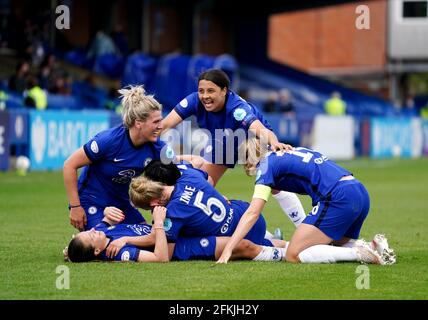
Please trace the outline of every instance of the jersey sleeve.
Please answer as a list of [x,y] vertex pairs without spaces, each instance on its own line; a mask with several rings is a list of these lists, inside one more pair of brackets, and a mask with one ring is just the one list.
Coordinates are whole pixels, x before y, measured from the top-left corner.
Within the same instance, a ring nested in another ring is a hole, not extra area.
[[140,254],[140,249],[134,246],[127,245],[122,248],[121,248],[119,252],[113,259],[113,261],[120,261],[124,262],[127,261],[131,261],[138,262],[139,252]]
[[[165,219],[164,226],[165,231],[168,243],[169,242],[176,242],[177,238],[178,238],[179,232],[183,225],[184,224],[183,219],[178,218],[174,217],[169,217]],[[168,210],[170,210],[169,207]]]
[[254,121],[258,119],[256,115],[251,107],[248,103],[243,100],[233,108],[232,114],[234,121],[237,126],[237,127],[241,128],[245,130],[248,130],[251,125]]
[[260,162],[257,168],[255,184],[258,185],[262,185],[266,186],[271,187],[274,185],[274,178],[272,161],[271,157],[267,156]]
[[205,180],[208,180],[208,173],[202,170],[195,168],[192,167],[192,169],[190,171],[193,175],[201,177]]
[[196,92],[189,95],[182,100],[176,105],[174,109],[177,113],[183,120],[193,115],[196,115],[198,107],[199,101],[198,95]]
[[112,137],[107,131],[103,131],[96,135],[86,143],[83,147],[85,153],[92,163],[99,161],[106,157],[112,149]]

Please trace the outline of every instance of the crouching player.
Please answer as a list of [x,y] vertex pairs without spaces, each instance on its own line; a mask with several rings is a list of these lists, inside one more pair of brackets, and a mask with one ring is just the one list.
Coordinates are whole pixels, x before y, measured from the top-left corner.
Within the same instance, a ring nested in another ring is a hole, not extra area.
[[[94,228],[88,231],[81,232],[74,237],[64,251],[65,260],[72,262],[87,262],[96,260],[105,261],[164,262],[172,260],[189,260],[193,259],[206,260],[213,260],[219,258],[229,238],[212,236],[204,237],[195,237],[189,238],[179,237],[175,243],[167,243],[164,226],[166,208],[158,206],[153,209],[153,226],[146,224],[123,224],[111,225],[107,217]],[[244,239],[237,245],[232,254],[232,259],[248,259],[264,261],[280,261],[284,256],[281,248],[272,248],[270,256],[263,247]]]

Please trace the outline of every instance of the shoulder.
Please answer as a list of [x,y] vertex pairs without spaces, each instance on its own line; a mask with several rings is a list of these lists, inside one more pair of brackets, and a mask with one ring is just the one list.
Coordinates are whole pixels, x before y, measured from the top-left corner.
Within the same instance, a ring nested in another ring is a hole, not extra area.
[[126,133],[126,129],[121,125],[116,127],[115,127],[104,130],[96,134],[90,141],[95,141],[107,144],[108,145],[113,144],[117,141],[119,137],[125,137]]
[[199,102],[198,94],[197,92],[193,92],[181,100],[177,105],[177,107],[180,107],[184,109],[191,108],[193,108],[197,106]]

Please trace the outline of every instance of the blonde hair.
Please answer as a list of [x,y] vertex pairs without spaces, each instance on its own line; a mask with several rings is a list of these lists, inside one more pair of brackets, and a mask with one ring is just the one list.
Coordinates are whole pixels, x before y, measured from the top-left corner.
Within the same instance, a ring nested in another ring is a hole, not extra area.
[[240,153],[246,155],[244,167],[245,172],[249,176],[253,176],[256,172],[256,168],[261,159],[268,153],[268,145],[262,144],[259,138],[255,137],[251,137],[242,143],[240,147]]
[[153,181],[143,176],[139,176],[139,177],[132,179],[130,185],[129,193],[131,202],[136,206],[145,209],[150,209],[150,202],[155,199],[161,199],[163,195],[163,191],[165,186],[166,185],[160,182]]
[[143,85],[139,85],[137,86],[130,86],[123,88],[118,91],[121,94],[122,114],[123,123],[125,127],[129,128],[133,126],[136,120],[145,121],[153,111],[162,111],[162,105],[155,99],[153,95],[146,95],[145,90]]

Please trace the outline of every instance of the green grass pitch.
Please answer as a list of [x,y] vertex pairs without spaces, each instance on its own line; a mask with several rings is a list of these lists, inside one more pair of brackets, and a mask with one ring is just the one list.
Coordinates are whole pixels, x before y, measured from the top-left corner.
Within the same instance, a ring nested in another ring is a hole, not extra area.
[[[392,266],[368,266],[369,289],[357,289],[357,263],[345,263],[330,265],[300,265],[280,263],[241,261],[219,266],[209,261],[174,262],[165,264],[103,263],[70,264],[63,261],[62,250],[75,230],[69,225],[67,202],[61,172],[32,172],[24,177],[17,176],[14,172],[0,173],[0,299],[225,299],[261,299],[428,299],[428,253],[427,249],[428,237],[428,159],[408,160],[380,160],[358,159],[340,164],[353,171],[356,177],[365,184],[371,194],[371,210],[362,230],[362,237],[369,239],[376,233],[385,233],[397,254],[397,264]],[[231,199],[250,200],[254,180],[245,176],[241,167],[228,172],[218,185],[220,191]],[[280,210],[275,200],[271,199],[264,212],[270,232],[280,226],[288,239],[295,228]],[[57,267],[63,265],[68,267],[70,276],[69,289],[57,289],[56,282],[64,273],[56,273]],[[306,212],[311,208],[308,198],[301,196]]]

